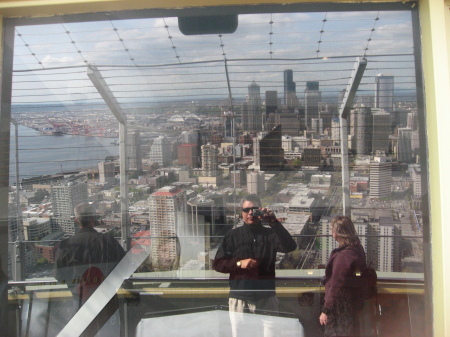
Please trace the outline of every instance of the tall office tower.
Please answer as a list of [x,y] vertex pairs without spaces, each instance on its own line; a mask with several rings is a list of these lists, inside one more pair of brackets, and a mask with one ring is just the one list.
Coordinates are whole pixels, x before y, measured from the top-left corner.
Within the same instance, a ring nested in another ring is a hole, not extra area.
[[126,153],[128,157],[129,163],[129,170],[138,171],[142,171],[142,157],[141,144],[140,131],[132,131],[127,134],[127,149]]
[[236,184],[236,188],[242,188],[246,187],[246,182],[247,184],[246,178],[246,174],[245,170],[241,169],[237,169],[237,170],[230,171],[230,180],[232,185]]
[[284,104],[288,107],[293,107],[297,105],[298,101],[296,94],[296,84],[293,80],[293,72],[291,69],[288,69],[284,70]]
[[260,132],[254,137],[252,141],[253,143],[253,161],[255,166],[260,166],[260,142],[263,137],[268,133],[265,132]]
[[382,151],[389,154],[389,145],[390,141],[389,137],[391,133],[391,128],[390,117],[389,113],[383,112],[373,112],[377,109],[372,109],[373,114],[373,118],[372,127],[373,128],[372,135],[372,154],[374,154],[378,151]]
[[155,139],[151,147],[150,154],[150,160],[155,163],[158,163],[160,166],[165,167],[170,165],[172,158],[172,147],[170,141],[164,136],[160,136]]
[[68,182],[60,185],[53,185],[51,188],[51,194],[53,202],[53,222],[56,228],[70,235],[74,235],[78,226],[76,227],[73,219],[74,213],[74,209],[79,203],[87,202],[88,198],[88,189],[86,183]]
[[369,172],[370,198],[382,198],[391,196],[392,174],[392,166],[390,162],[386,162],[386,157],[383,156],[379,157],[374,157],[374,161],[370,163]]
[[304,166],[316,166],[321,167],[322,165],[322,161],[321,148],[309,147],[307,147],[303,149],[303,158],[302,156]]
[[192,144],[180,144],[178,147],[178,165],[185,165],[191,167],[189,168],[194,168],[198,167],[199,160],[197,152],[197,146],[198,145],[190,143]]
[[377,270],[383,272],[399,272],[401,268],[401,262],[400,241],[401,231],[399,227],[400,225],[393,222],[392,218],[386,217],[380,217],[378,223],[373,224],[374,227],[378,227],[376,232],[380,236],[377,241],[378,247],[378,266]]
[[164,270],[171,270],[177,268],[180,258],[180,244],[178,238],[180,232],[187,223],[187,217],[186,213],[187,207],[186,192],[171,186],[166,186],[151,194],[149,198],[149,211],[150,231],[152,239],[151,252],[152,265],[154,269],[159,271]]
[[115,179],[115,163],[111,161],[107,161],[105,162],[101,162],[98,164],[99,174],[99,182],[103,184],[111,185],[115,184],[116,180]]
[[384,110],[390,114],[390,118],[391,124],[396,122],[394,114],[394,76],[384,76],[380,74],[375,77],[375,103],[374,101],[375,108],[379,108]]
[[260,86],[253,81],[248,87],[248,94],[247,99],[243,106],[242,116],[243,128],[246,131],[253,132],[257,132],[262,130],[262,109],[260,91]]
[[217,147],[216,146],[209,143],[201,146],[201,150],[202,166],[203,176],[208,177],[213,177],[217,176],[218,172],[218,156],[219,152]]
[[282,128],[280,124],[267,133],[259,142],[259,162],[260,170],[265,171],[279,171],[283,167],[284,163],[284,152],[282,146]]
[[234,113],[231,111],[223,111],[222,114],[222,122],[224,129],[224,136],[227,137],[234,137]]
[[311,123],[312,126],[311,131],[318,133],[320,135],[324,134],[323,133],[323,119],[321,118],[312,118]]
[[277,110],[278,106],[278,98],[277,91],[266,91],[265,94],[265,102],[266,112],[265,119],[267,119],[270,113],[274,113]]
[[247,172],[247,188],[248,194],[260,194],[264,192],[265,190],[265,173],[264,171],[260,171],[258,172]]
[[414,161],[414,157],[412,149],[412,137],[413,133],[411,128],[398,128],[398,136],[397,155],[397,159],[399,162],[406,163],[413,163]]
[[422,196],[421,181],[422,174],[421,176],[421,169],[419,164],[414,164],[412,165],[408,165],[411,178],[413,182],[413,194],[415,198],[421,198]]
[[321,99],[321,93],[319,90],[319,82],[315,81],[308,81],[306,84],[306,88],[304,93],[305,97],[305,109],[306,125],[309,131],[313,128],[311,122],[312,118],[319,118],[319,103]]
[[266,124],[266,130],[271,130],[277,126],[281,125],[283,132],[283,134],[292,136],[293,137],[300,135],[300,118],[298,113],[292,112],[276,112],[270,114]]
[[361,155],[367,155],[371,153],[372,147],[372,123],[373,121],[371,113],[371,108],[367,107],[362,107],[351,110],[350,123],[351,135],[354,136],[355,148],[356,154]]
[[331,137],[334,142],[334,144],[340,143],[340,121],[339,117],[334,117],[331,122]]

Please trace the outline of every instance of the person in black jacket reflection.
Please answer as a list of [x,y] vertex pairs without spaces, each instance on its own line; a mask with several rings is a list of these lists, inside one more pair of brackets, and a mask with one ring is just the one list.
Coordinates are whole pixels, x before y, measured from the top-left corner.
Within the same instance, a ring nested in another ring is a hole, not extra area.
[[[229,273],[230,294],[229,305],[233,336],[242,336],[241,329],[245,327],[245,317],[241,313],[245,312],[274,314],[278,313],[278,301],[275,295],[275,265],[277,252],[287,253],[296,249],[297,245],[289,233],[277,219],[274,213],[269,209],[261,207],[261,199],[256,195],[249,195],[242,200],[242,214],[244,225],[234,229],[226,234],[216,254],[213,264],[214,270],[223,273]],[[273,327],[264,324],[264,336],[274,335]],[[254,214],[257,210],[262,210],[262,215]],[[268,223],[269,227],[263,226],[262,220]]]
[[93,228],[99,224],[98,216],[93,206],[88,203],[83,203],[76,206],[74,210],[75,214],[75,222],[81,227],[74,236],[61,241],[59,248],[57,252],[56,263],[55,277],[59,282],[66,283],[68,287],[71,291],[77,303],[78,309],[84,303],[118,263],[125,255],[123,248],[112,235],[99,233]]

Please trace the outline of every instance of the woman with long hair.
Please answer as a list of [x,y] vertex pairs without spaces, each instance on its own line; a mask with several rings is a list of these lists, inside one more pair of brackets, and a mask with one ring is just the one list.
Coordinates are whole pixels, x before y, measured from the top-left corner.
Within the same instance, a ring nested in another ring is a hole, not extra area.
[[350,218],[343,216],[337,216],[332,219],[331,223],[332,237],[339,243],[339,247],[333,250],[330,255],[326,268],[324,281],[325,287],[325,295],[324,302],[321,314],[319,318],[320,324],[325,326],[324,336],[358,336],[359,327],[357,318],[358,314],[355,304],[353,282],[357,272],[363,270],[366,265],[365,253],[358,237],[353,223]]

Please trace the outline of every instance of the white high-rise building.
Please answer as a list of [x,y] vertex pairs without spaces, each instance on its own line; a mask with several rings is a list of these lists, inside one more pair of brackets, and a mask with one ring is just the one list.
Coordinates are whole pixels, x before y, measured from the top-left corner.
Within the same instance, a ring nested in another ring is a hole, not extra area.
[[70,235],[74,235],[77,229],[73,220],[74,212],[74,208],[81,203],[88,201],[88,189],[86,183],[68,182],[61,185],[53,185],[51,188],[51,193],[53,204],[53,220],[57,228]]
[[422,196],[421,181],[421,169],[419,164],[415,164],[413,165],[409,165],[409,170],[413,183],[413,193],[414,197],[419,198],[423,197]]
[[[352,213],[352,220],[354,224],[356,232],[365,251],[367,263],[372,263],[372,265],[377,271],[390,272],[396,272],[401,271],[401,252],[400,248],[401,236],[400,226],[394,222],[391,218],[383,217],[375,219],[371,219],[369,214],[356,211]],[[326,264],[330,255],[332,250],[338,247],[337,241],[332,238],[331,228],[330,223],[332,218],[326,217],[321,217],[321,230],[320,234],[327,235],[320,238],[321,242],[321,248],[319,252],[321,264]]]
[[152,265],[155,270],[171,270],[177,267],[180,257],[180,246],[178,236],[182,226],[187,225],[187,207],[186,192],[175,187],[166,186],[151,194],[149,198],[149,211],[150,231],[152,239],[151,258],[152,256]]
[[332,119],[331,124],[331,139],[333,140],[335,144],[340,143],[340,121],[339,117],[336,117]]
[[155,163],[158,163],[160,166],[165,167],[170,165],[172,158],[172,151],[171,144],[168,138],[164,136],[160,136],[155,139],[151,147],[150,154],[150,160]]
[[283,136],[282,137],[282,147],[285,152],[291,152],[292,150],[292,137],[287,135]]
[[392,176],[392,165],[390,162],[386,162],[386,157],[374,157],[374,161],[370,163],[370,174],[369,178],[370,190],[370,198],[382,198],[391,196]]
[[207,177],[213,177],[217,176],[218,170],[218,156],[219,152],[217,147],[216,146],[209,143],[201,146],[201,151],[202,167],[203,175]]
[[264,171],[261,171],[257,172],[248,172],[247,175],[247,190],[249,194],[259,194],[264,192],[265,190],[265,173]]

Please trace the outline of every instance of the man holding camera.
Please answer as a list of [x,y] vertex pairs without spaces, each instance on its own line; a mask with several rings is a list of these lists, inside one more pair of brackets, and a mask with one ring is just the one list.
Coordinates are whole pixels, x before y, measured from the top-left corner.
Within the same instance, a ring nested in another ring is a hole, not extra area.
[[[275,265],[277,252],[287,253],[296,249],[296,243],[288,232],[277,219],[275,215],[271,210],[261,207],[261,199],[256,195],[249,195],[242,200],[242,217],[245,225],[234,229],[226,234],[218,250],[213,263],[214,270],[223,273],[229,273],[230,294],[229,305],[233,336],[241,336],[240,330],[245,328],[245,317],[241,313],[247,312],[270,315],[276,315],[278,311],[278,302],[275,291]],[[264,336],[272,335],[270,324],[264,323]],[[262,226],[263,219],[270,227]]]

